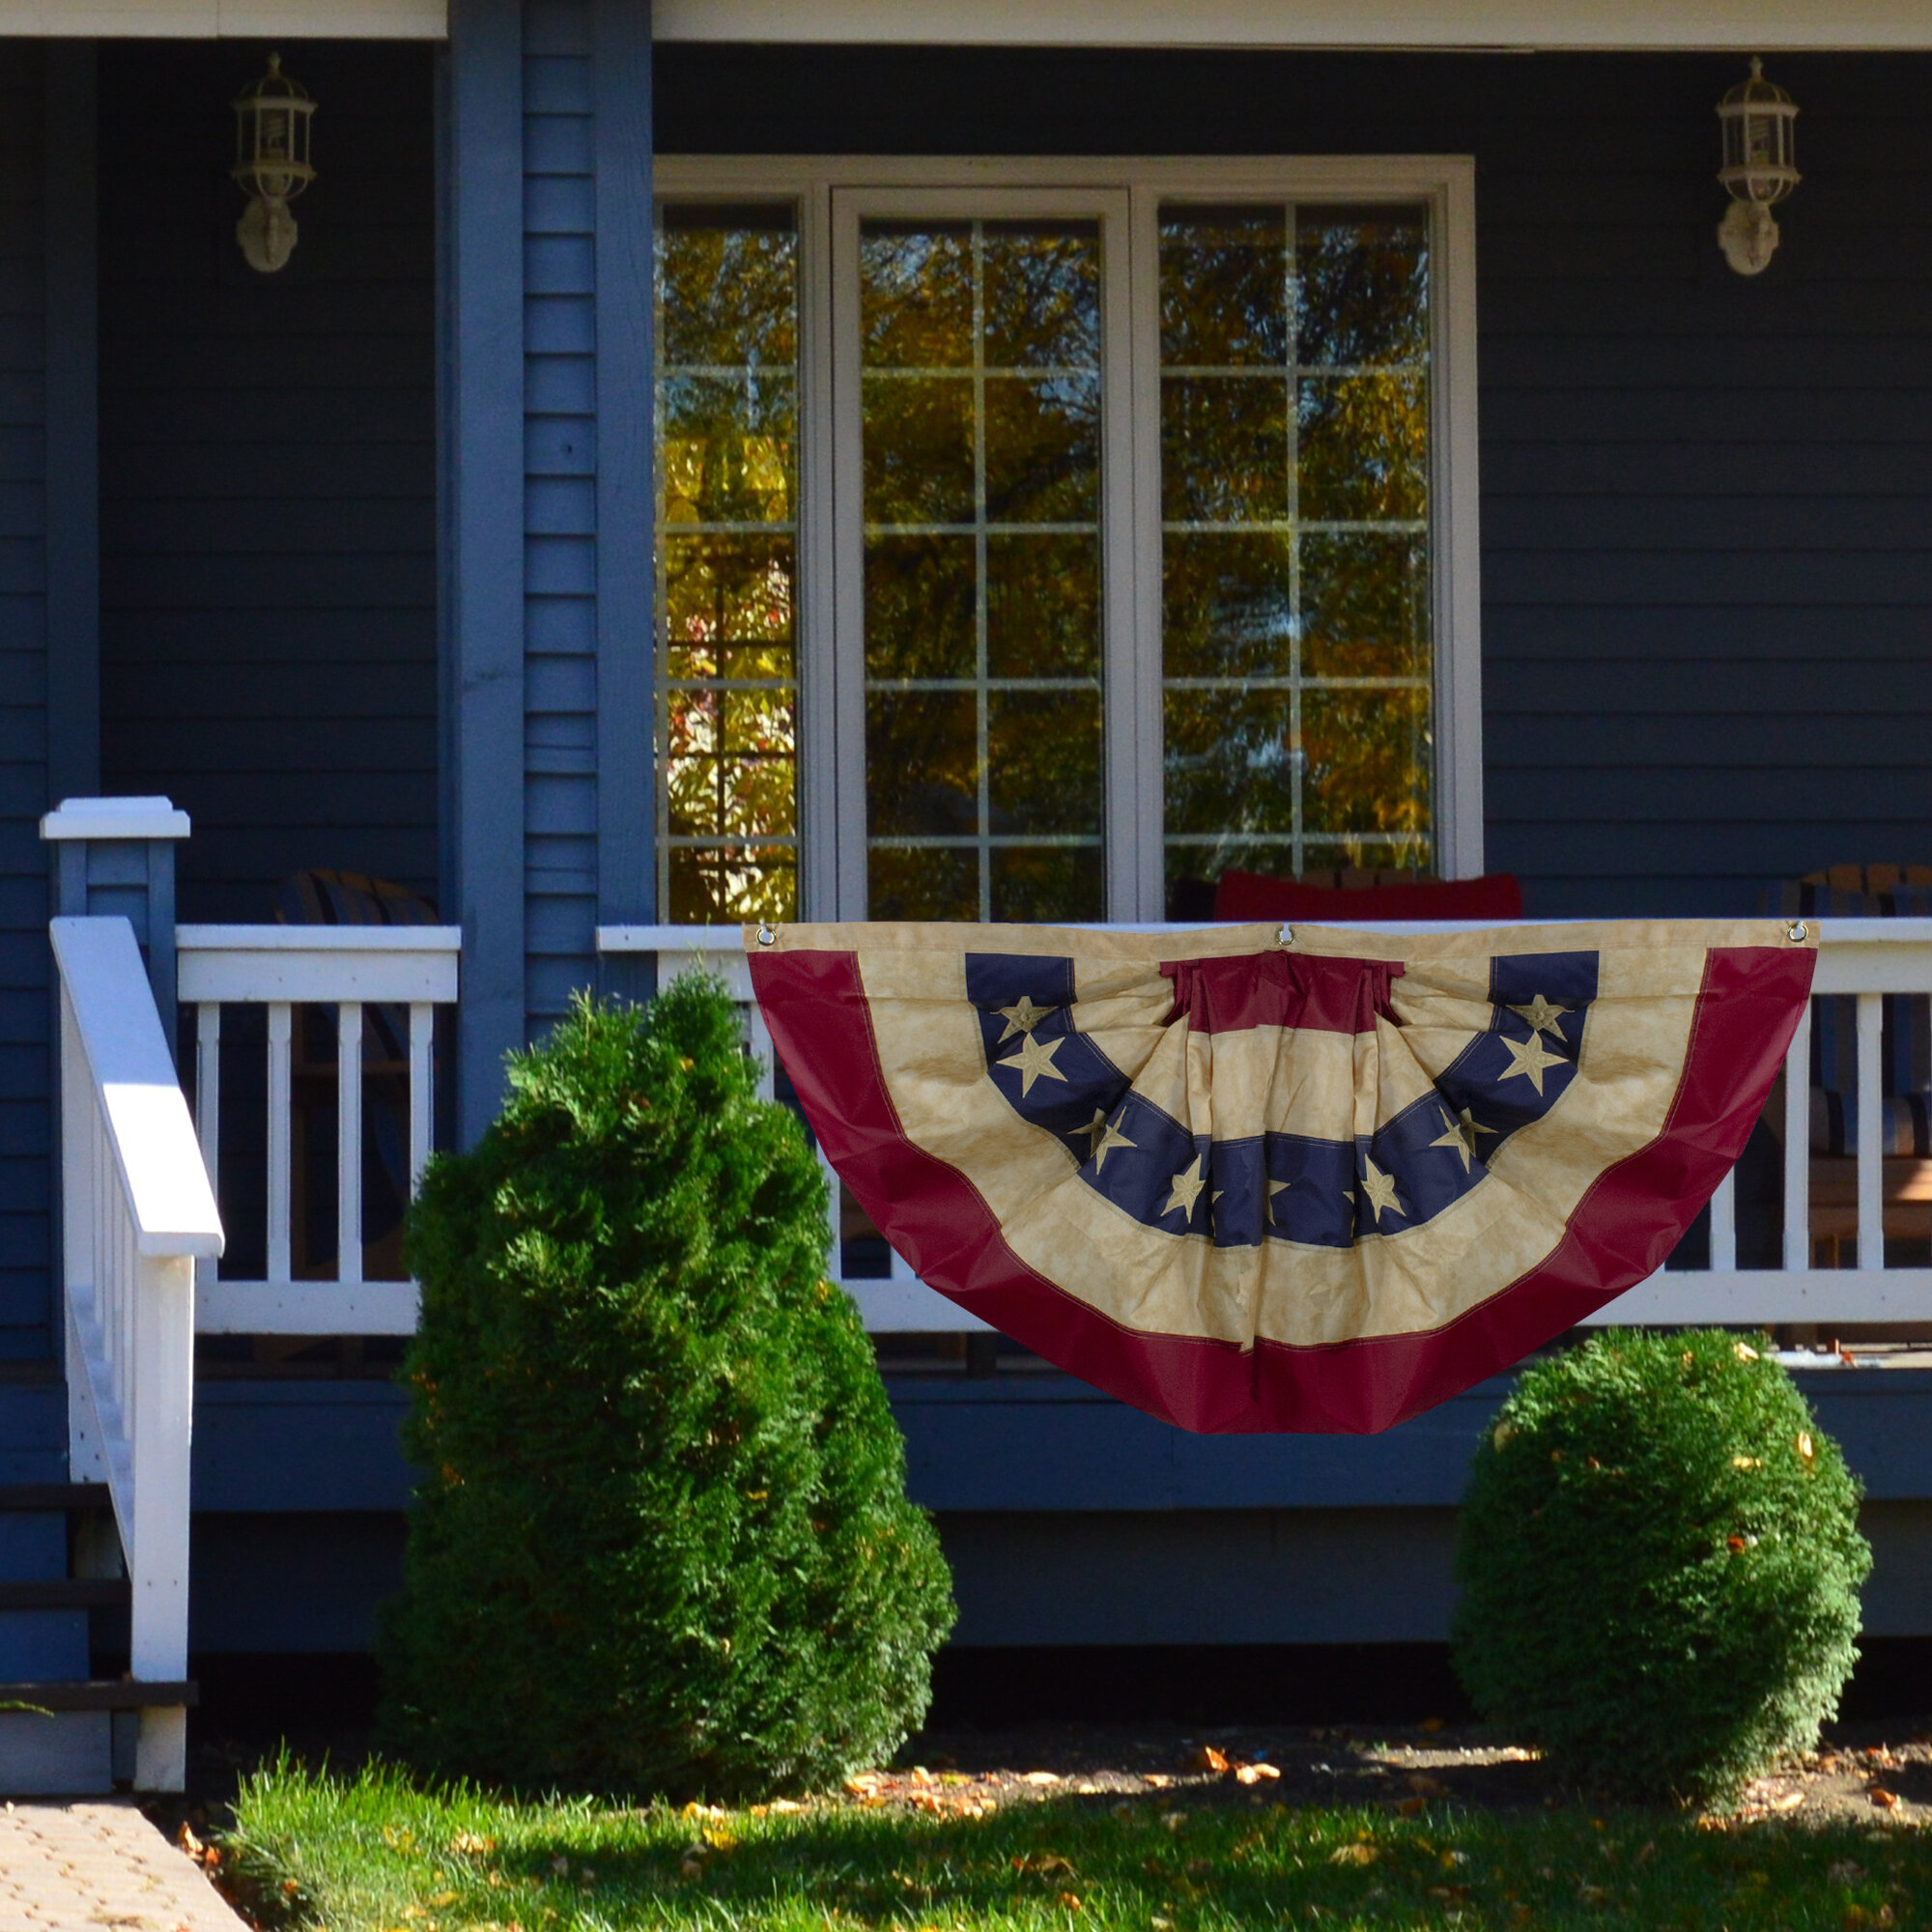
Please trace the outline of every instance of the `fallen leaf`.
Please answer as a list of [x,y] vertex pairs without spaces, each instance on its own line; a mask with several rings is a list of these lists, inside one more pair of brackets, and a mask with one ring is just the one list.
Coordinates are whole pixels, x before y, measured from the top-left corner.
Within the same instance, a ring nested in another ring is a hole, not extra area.
[[1271,1764],[1257,1762],[1239,1766],[1235,1773],[1237,1781],[1244,1785],[1252,1785],[1264,1779],[1271,1780],[1280,1779],[1281,1771]]
[[1154,1789],[1165,1789],[1171,1786],[1174,1780],[1170,1775],[1158,1773],[1142,1773],[1141,1776],[1146,1784]]
[[1376,1862],[1379,1855],[1377,1846],[1359,1841],[1338,1847],[1329,1855],[1328,1863],[1345,1866],[1366,1866]]
[[1074,1867],[1065,1856],[1050,1852],[1043,1852],[1014,1857],[1010,1861],[1015,1871],[1038,1875],[1065,1875],[1070,1877],[1074,1875]]
[[1739,1341],[1734,1344],[1734,1351],[1737,1359],[1742,1362],[1755,1361],[1760,1359],[1759,1351],[1745,1342]]
[[1020,1781],[1030,1785],[1040,1786],[1050,1786],[1063,1782],[1061,1775],[1042,1770],[1035,1770],[1023,1774]]
[[1808,1432],[1800,1431],[1796,1439],[1796,1447],[1799,1458],[1806,1468],[1812,1467],[1815,1462],[1815,1446],[1812,1436]]
[[1888,1809],[1894,1809],[1900,1803],[1898,1795],[1882,1786],[1875,1784],[1869,1788],[1869,1797],[1872,1804]]
[[431,1896],[426,1902],[432,1907],[442,1908],[454,1903],[459,1895],[454,1889],[445,1889]]
[[494,1837],[469,1832],[457,1833],[450,1841],[449,1850],[459,1854],[472,1856],[487,1856],[495,1851],[497,1842]]
[[1747,1546],[1745,1539],[1739,1535],[1734,1534],[1726,1537],[1726,1548],[1732,1553],[1741,1553],[1746,1549]]
[[1202,1747],[1195,1761],[1195,1768],[1217,1773],[1226,1773],[1230,1768],[1230,1761],[1225,1753],[1211,1744]]
[[1058,1902],[1065,1909],[1071,1912],[1078,1912],[1083,1910],[1082,1902],[1078,1895],[1063,1890],[1059,1895]]

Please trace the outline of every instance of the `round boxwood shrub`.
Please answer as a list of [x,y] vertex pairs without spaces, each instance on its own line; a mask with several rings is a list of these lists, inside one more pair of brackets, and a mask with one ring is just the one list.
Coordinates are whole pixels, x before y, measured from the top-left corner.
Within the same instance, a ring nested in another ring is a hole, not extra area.
[[521,1786],[724,1799],[819,1785],[890,1753],[925,1714],[933,1652],[953,1620],[949,1576],[930,1520],[904,1497],[904,1450],[856,1309],[826,1278],[828,1234],[822,1175],[792,1114],[759,1098],[735,1010],[717,982],[685,977],[643,1009],[582,1002],[541,1045],[512,1062],[506,1109],[470,1152],[435,1160],[409,1223],[407,1256],[422,1287],[422,1320],[404,1370],[414,1396],[405,1445],[423,1472],[409,1531],[404,1590],[386,1614],[382,1645],[384,1739],[427,1771]]
[[1859,1589],[1871,1564],[1856,1520],[1861,1489],[1781,1366],[1731,1333],[1611,1333],[1526,1369],[1479,1445],[1463,1509],[1456,1569],[1462,1592],[1453,1629],[1456,1668],[1480,1712],[1546,1749],[1560,1772],[1596,1788],[1634,1799],[1723,1802],[1783,1755],[1812,1747],[1858,1656]]

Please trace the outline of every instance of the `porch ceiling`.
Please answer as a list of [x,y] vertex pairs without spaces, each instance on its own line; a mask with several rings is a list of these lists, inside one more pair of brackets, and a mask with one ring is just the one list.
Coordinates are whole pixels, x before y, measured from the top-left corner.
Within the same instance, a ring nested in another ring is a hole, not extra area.
[[659,41],[792,42],[1508,50],[1653,50],[1932,49],[1932,0],[655,0],[653,32]]
[[447,0],[0,0],[0,37],[204,39],[222,38],[317,38],[431,40],[446,36]]

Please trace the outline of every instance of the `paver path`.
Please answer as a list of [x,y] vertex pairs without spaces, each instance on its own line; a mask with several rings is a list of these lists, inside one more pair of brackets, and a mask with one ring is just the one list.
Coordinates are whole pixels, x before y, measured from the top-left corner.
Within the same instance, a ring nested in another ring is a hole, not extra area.
[[242,1932],[244,1923],[221,1899],[193,1861],[167,1840],[131,1802],[9,1803],[0,1813],[0,1932]]

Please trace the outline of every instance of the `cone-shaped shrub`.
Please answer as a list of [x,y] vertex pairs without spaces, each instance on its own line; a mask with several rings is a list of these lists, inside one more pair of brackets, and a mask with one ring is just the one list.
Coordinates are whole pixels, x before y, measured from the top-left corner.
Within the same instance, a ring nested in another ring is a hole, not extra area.
[[1463,1509],[1457,1567],[1462,1592],[1454,1628],[1456,1668],[1480,1711],[1548,1750],[1559,1769],[1590,1786],[1643,1800],[1725,1801],[1783,1754],[1811,1747],[1858,1657],[1859,1591],[1871,1560],[1856,1523],[1860,1488],[1784,1369],[1734,1335],[1707,1331],[1676,1334],[1612,1333],[1527,1369],[1479,1445]]
[[415,1398],[405,1443],[423,1474],[410,1529],[404,1594],[388,1608],[383,1650],[385,1740],[427,1770],[521,1785],[725,1798],[821,1784],[891,1751],[925,1713],[932,1653],[952,1621],[949,1576],[930,1521],[904,1497],[904,1449],[856,1310],[825,1275],[828,1236],[821,1174],[792,1115],[758,1098],[734,1009],[717,983],[683,978],[643,1009],[582,1003],[542,1045],[513,1062],[506,1110],[472,1151],[434,1162],[409,1225],[408,1254],[423,1292],[422,1322],[405,1368]]

